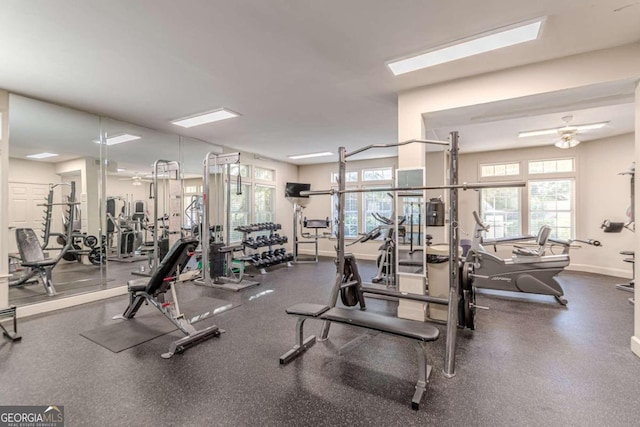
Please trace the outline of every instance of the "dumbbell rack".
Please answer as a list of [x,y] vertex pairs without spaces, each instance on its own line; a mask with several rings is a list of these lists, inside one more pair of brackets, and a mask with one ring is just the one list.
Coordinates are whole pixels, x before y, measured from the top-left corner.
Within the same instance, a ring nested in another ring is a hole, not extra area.
[[[278,246],[286,244],[289,239],[285,236],[281,236],[276,232],[282,228],[281,224],[269,223],[263,223],[259,224],[251,224],[235,228],[235,230],[243,233],[242,243],[244,256],[235,260],[243,261],[245,265],[249,265],[260,270],[261,274],[267,274],[266,269],[268,267],[286,263],[287,267],[291,267],[291,262],[293,259],[293,254],[287,252],[285,248],[280,248],[273,250],[274,246]],[[266,230],[270,233],[258,235],[255,238],[250,235],[253,233],[265,232]],[[260,248],[268,248],[268,250],[260,253],[256,252]]]

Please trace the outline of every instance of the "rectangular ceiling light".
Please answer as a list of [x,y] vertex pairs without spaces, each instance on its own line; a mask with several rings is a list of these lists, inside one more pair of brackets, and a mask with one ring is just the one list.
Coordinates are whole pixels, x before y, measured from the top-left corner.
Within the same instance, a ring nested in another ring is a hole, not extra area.
[[474,36],[469,39],[465,39],[454,44],[443,47],[421,54],[412,57],[391,62],[387,64],[394,75],[399,75],[471,56],[533,40],[538,38],[543,18],[526,22]]
[[572,130],[577,132],[600,129],[607,125],[609,121],[604,122],[594,123],[589,124],[573,126],[569,125],[565,127],[537,130],[531,131],[519,132],[518,137],[522,138],[527,137],[543,136],[548,135],[553,135],[557,134],[563,130]]
[[53,157],[55,157],[59,155],[57,154],[45,152],[44,152],[42,153],[27,155],[26,157],[34,159],[43,159]]
[[227,119],[237,117],[239,116],[239,114],[223,108],[220,109],[206,113],[173,121],[170,123],[183,127],[188,128],[204,124]]
[[[119,134],[121,135],[117,135],[110,137],[109,136],[106,140],[106,145],[110,146],[123,143],[141,139],[141,137],[139,136],[128,134]],[[100,141],[98,140],[94,140],[95,143],[100,143]]]
[[288,156],[289,158],[294,160],[310,158],[326,156],[334,155],[333,154],[332,152],[318,152],[316,153],[305,154],[297,155],[292,155]]

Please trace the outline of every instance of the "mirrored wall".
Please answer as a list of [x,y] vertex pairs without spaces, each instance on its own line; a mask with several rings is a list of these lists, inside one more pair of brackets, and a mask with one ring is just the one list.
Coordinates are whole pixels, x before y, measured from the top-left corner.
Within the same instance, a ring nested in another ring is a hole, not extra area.
[[[10,98],[9,220],[11,285],[9,292],[10,303],[20,306],[123,285],[136,276],[148,276],[154,269],[154,249],[161,254],[167,250],[165,242],[193,232],[201,217],[203,160],[209,152],[222,152],[221,148],[198,140],[182,137],[12,94]],[[36,268],[21,266],[21,259],[43,259]]]
[[[101,160],[100,117],[83,112],[11,94],[9,121],[10,137],[9,184],[9,222],[10,280],[9,299],[11,304],[23,305],[82,292],[102,289],[107,286],[106,265],[101,261],[100,246],[101,225],[100,221],[101,185],[104,178]],[[35,265],[31,267],[21,265],[22,258]]]

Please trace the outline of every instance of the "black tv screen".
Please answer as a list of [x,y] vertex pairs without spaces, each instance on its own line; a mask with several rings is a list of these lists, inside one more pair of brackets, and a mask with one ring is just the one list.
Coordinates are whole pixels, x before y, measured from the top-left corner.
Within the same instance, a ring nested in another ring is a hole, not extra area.
[[311,185],[309,184],[298,183],[294,183],[288,182],[285,189],[285,197],[294,197],[298,198],[303,197],[307,198],[310,196],[301,196],[300,193],[302,191],[310,191]]

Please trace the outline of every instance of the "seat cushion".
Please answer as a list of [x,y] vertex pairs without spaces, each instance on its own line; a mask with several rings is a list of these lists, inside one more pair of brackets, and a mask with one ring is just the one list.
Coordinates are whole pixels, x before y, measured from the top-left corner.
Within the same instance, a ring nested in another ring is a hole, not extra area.
[[316,317],[329,309],[329,306],[316,304],[306,303],[301,303],[287,308],[286,311],[287,314],[315,317]]
[[51,259],[47,259],[47,260],[28,262],[23,261],[22,260],[21,265],[27,267],[46,267],[55,265],[58,261]]
[[354,309],[338,308],[333,308],[321,314],[320,319],[362,327],[382,332],[414,339],[422,341],[434,341],[438,339],[439,335],[439,330],[435,327],[424,322],[398,318]]
[[139,279],[130,280],[127,282],[128,290],[131,292],[136,292],[145,291],[146,287],[149,283],[149,279],[145,278],[141,278]]

